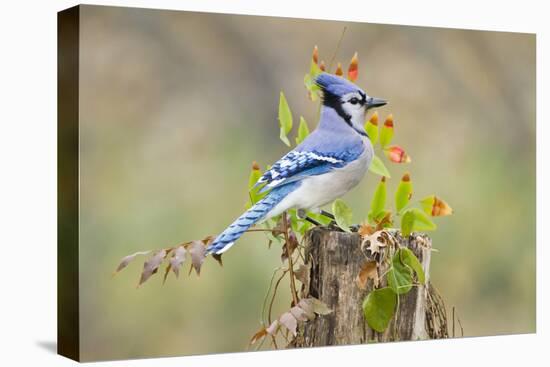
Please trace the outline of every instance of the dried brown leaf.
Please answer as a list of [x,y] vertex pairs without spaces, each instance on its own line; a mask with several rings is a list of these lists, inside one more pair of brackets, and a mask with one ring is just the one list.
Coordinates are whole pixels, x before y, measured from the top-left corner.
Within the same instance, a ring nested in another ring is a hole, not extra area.
[[289,230],[288,237],[288,242],[286,242],[283,246],[283,251],[281,255],[281,261],[284,262],[288,259],[289,255],[289,251],[291,257],[295,249],[299,246],[299,242],[296,235],[294,231],[292,231],[288,226]]
[[308,297],[308,298],[300,300],[299,305],[307,314],[312,312],[321,315],[325,315],[329,314],[333,312],[326,304],[319,300],[313,297]]
[[380,253],[380,249],[387,246],[387,236],[385,236],[386,231],[381,230],[376,232],[371,235],[364,236],[361,246],[362,249],[366,248],[373,254]]
[[380,231],[384,229],[386,225],[390,225],[392,224],[391,213],[389,210],[377,223],[376,227],[376,231]]
[[200,274],[201,267],[205,259],[206,253],[206,249],[205,245],[203,241],[193,241],[187,245],[187,250],[191,256],[192,268],[196,270],[197,275],[201,275]]
[[366,289],[367,285],[369,279],[373,279],[375,286],[378,286],[379,280],[378,278],[377,263],[376,261],[366,261],[362,264],[360,272],[356,278],[356,282],[360,289]]
[[298,306],[295,306],[290,309],[290,313],[294,316],[297,321],[307,321],[309,318],[305,310]]
[[280,324],[281,324],[287,328],[295,337],[297,334],[297,319],[289,312],[284,312],[279,319]]
[[374,227],[367,223],[364,223],[359,227],[358,232],[361,237],[369,236],[373,234],[376,231]]
[[164,259],[167,253],[166,249],[161,249],[156,253],[148,260],[144,264],[144,265],[138,286],[142,284],[147,281],[150,277],[158,271],[158,268]]
[[271,335],[275,335],[279,327],[279,322],[278,320],[274,320],[268,328],[266,328],[266,332]]
[[325,315],[329,314],[333,312],[326,304],[316,298],[310,297],[309,299],[311,300],[313,308],[313,312],[317,313],[319,315]]
[[250,345],[252,345],[257,342],[257,341],[262,339],[268,334],[266,328],[263,328],[258,331],[258,332],[254,334],[250,341]]
[[297,280],[298,280],[307,287],[308,287],[310,274],[311,265],[309,263],[308,265],[300,264],[300,265],[297,270],[294,270],[294,274]]
[[165,269],[164,275],[163,278],[163,285],[164,285],[167,279],[169,273],[171,269],[171,265],[172,264],[168,263]]
[[171,269],[178,278],[179,276],[179,272],[186,258],[187,252],[187,251],[184,245],[179,245],[175,250],[171,258],[170,257],[169,265]]
[[315,315],[311,301],[308,299],[304,298],[299,301],[298,306],[299,307],[305,312],[305,316],[310,320],[313,320],[315,317]]
[[212,257],[218,262],[221,267],[223,267],[222,255],[220,254],[212,254]]
[[148,253],[152,252],[150,250],[148,251],[141,251],[127,256],[121,259],[121,261],[117,267],[113,275],[119,272],[129,265],[128,264],[134,260],[137,256],[150,254]]

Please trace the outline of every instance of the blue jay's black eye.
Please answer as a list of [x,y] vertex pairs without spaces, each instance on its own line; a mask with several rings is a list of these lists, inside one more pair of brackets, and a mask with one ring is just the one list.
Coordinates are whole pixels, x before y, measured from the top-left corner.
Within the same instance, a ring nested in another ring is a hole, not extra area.
[[359,103],[359,99],[355,97],[352,98],[348,101],[353,105],[355,105]]

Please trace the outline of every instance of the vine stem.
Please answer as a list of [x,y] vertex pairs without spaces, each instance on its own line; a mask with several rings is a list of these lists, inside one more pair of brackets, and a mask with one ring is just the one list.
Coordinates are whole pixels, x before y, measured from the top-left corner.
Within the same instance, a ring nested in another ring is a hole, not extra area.
[[327,70],[330,71],[334,62],[340,47],[345,34],[347,29],[347,26],[344,26],[340,37],[337,44],[336,48],[332,57],[329,63],[328,68]]
[[295,280],[293,266],[293,262],[292,255],[290,250],[289,237],[288,229],[287,214],[286,210],[283,214],[283,227],[285,239],[285,244],[287,252],[288,264],[290,279],[290,285],[294,306],[296,306],[299,302],[296,290]]
[[269,229],[255,228],[250,228],[252,229],[248,229],[244,232],[273,232],[273,229]]

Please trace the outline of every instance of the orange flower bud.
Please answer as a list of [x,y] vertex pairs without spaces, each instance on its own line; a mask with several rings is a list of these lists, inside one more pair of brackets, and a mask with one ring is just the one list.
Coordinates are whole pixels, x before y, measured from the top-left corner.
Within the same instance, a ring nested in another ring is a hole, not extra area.
[[318,54],[319,54],[317,45],[315,45],[313,51],[312,57],[312,61],[316,64],[318,64]]
[[353,82],[357,79],[358,75],[358,55],[356,51],[355,53],[351,60],[348,70],[348,79]]
[[378,115],[378,111],[375,111],[373,115],[371,117],[369,121],[372,124],[376,126],[378,125],[378,120],[379,116]]
[[389,114],[386,118],[385,123],[384,121],[384,126],[391,128],[393,128],[394,124],[393,118],[393,114]]
[[252,166],[252,170],[259,171],[260,169],[260,168],[259,164],[255,161],[253,161]]
[[340,62],[338,62],[336,72],[335,70],[335,75],[339,76],[343,76],[343,71],[342,66]]
[[434,197],[434,202],[432,210],[432,216],[443,216],[452,214],[452,209],[447,203],[440,199],[436,197]]
[[[397,146],[390,146],[386,148],[385,147],[384,152],[385,154],[389,160],[395,163],[407,163],[411,162],[411,159],[401,147]],[[404,181],[406,181],[405,178],[406,178],[410,180],[410,178],[407,174],[403,178]]]
[[325,63],[322,59],[319,65],[319,67],[321,71],[325,71],[326,69]]
[[427,197],[420,201],[423,208],[426,213],[432,216],[444,216],[453,214],[453,209],[443,200],[439,198],[434,195]]

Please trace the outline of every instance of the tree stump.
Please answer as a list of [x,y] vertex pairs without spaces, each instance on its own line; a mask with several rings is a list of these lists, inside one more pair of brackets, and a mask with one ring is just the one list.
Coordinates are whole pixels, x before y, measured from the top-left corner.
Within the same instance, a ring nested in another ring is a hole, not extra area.
[[[316,317],[300,326],[296,337],[291,343],[290,347],[309,347],[335,345],[344,345],[401,340],[416,340],[448,337],[445,307],[442,300],[429,282],[429,270],[431,247],[431,240],[427,235],[414,233],[407,238],[403,238],[398,231],[390,231],[394,238],[399,242],[400,246],[409,248],[420,260],[426,276],[426,285],[414,286],[406,295],[400,295],[396,315],[383,333],[377,332],[369,327],[363,316],[362,305],[364,298],[374,288],[372,279],[368,283],[366,289],[361,289],[355,280],[364,262],[373,259],[381,254],[373,254],[361,248],[361,238],[359,234],[333,231],[322,227],[318,227],[311,230],[306,237],[305,249],[306,261],[311,267],[309,287],[302,289],[303,295],[318,298],[334,311],[330,314]],[[387,265],[382,265],[378,273],[383,274],[387,269]],[[381,277],[380,286],[386,286],[385,277]]]

